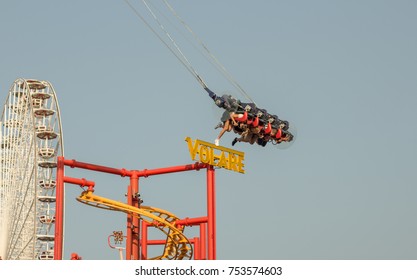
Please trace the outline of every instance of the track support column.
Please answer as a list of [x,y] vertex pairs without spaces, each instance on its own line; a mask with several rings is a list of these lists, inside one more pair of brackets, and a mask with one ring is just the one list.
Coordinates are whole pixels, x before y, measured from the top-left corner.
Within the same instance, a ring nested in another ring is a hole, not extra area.
[[[127,237],[126,260],[139,260],[140,250],[139,237],[140,227],[139,218],[134,216],[135,215],[128,214],[127,219]],[[133,171],[130,177],[130,184],[128,188],[127,197],[127,204],[132,206],[138,208],[140,207],[139,184],[139,178],[137,172]]]
[[54,256],[54,260],[62,260],[63,248],[63,233],[64,211],[64,158],[60,156],[57,159],[57,165],[56,188],[56,199],[55,222],[55,235]]
[[208,260],[216,260],[216,225],[215,227],[216,222],[215,195],[215,171],[213,166],[208,166],[207,171],[207,205],[208,227],[207,225],[208,231]]

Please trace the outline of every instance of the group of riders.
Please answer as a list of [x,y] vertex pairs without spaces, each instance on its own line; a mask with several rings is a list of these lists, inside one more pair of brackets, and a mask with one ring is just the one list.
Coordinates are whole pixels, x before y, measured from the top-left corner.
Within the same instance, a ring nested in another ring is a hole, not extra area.
[[215,145],[218,146],[221,138],[225,132],[233,131],[241,136],[235,138],[232,143],[232,147],[238,142],[246,142],[252,144],[256,143],[264,148],[269,141],[273,144],[279,144],[283,142],[289,142],[293,141],[294,137],[288,130],[289,128],[289,123],[285,120],[281,120],[275,115],[270,114],[264,109],[259,108],[253,103],[244,103],[230,95],[225,94],[221,96],[218,96],[206,86],[204,88],[218,107],[225,110],[221,118],[221,122],[214,129],[222,128],[218,136],[215,140]]

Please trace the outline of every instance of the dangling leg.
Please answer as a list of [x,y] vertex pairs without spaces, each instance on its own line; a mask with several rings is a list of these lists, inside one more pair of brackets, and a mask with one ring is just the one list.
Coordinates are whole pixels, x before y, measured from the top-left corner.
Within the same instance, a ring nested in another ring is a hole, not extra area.
[[224,125],[224,123],[223,122],[219,122],[214,129],[222,128]]
[[215,140],[215,145],[218,146],[219,146],[219,143],[220,139],[226,131],[229,132],[231,131],[232,127],[230,123],[230,120],[227,120],[224,125],[223,128],[216,139]]
[[252,134],[249,142],[252,146],[257,140],[258,138],[258,135],[254,134]]
[[233,146],[238,142],[248,142],[252,144],[252,138],[257,136],[253,134],[248,130],[250,129],[246,129],[242,134],[240,138],[235,138],[232,143],[232,147]]

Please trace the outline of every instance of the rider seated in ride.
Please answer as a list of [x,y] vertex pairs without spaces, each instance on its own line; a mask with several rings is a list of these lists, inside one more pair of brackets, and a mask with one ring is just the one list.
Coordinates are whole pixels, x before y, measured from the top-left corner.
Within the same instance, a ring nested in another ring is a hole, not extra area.
[[280,143],[287,140],[292,141],[292,136],[291,139],[287,137],[282,138],[282,130],[286,131],[288,128],[288,122],[279,119],[276,115],[272,115],[267,112],[267,110],[259,108],[253,103],[243,103],[230,95],[225,94],[221,96],[218,96],[206,86],[204,88],[219,108],[225,109],[220,122],[214,129],[222,128],[218,136],[215,140],[215,145],[218,146],[221,137],[227,132],[233,131],[242,136],[239,138],[235,138],[232,143],[233,146],[236,142],[247,142],[251,144],[257,143],[262,146],[265,146],[271,139],[275,142]]
[[257,143],[259,145],[264,147],[267,143],[271,141],[275,144],[278,144],[284,142],[290,142],[293,140],[293,136],[290,132],[286,131],[288,128],[288,122],[279,120],[279,125],[275,126],[271,129],[270,133],[265,133],[262,126],[252,127],[247,126],[247,130],[242,133],[240,138],[235,138],[232,143],[232,147],[238,142],[247,142],[251,144]]
[[233,147],[236,143],[237,142],[247,142],[251,144],[251,145],[255,143],[258,139],[260,135],[261,128],[259,127],[254,127],[246,126],[246,128],[242,134],[241,132],[241,137],[239,138],[236,137],[233,141],[232,144]]
[[240,106],[240,100],[235,98],[230,95],[225,94],[221,96],[218,96],[212,91],[207,87],[203,87],[208,93],[218,107],[225,109],[225,110],[221,118],[221,121],[215,128],[223,127],[215,141],[215,145],[218,146],[221,138],[225,132],[230,132],[234,126],[239,126],[235,118],[239,118],[241,116],[237,112]]
[[241,117],[241,114],[238,114],[234,112],[230,112],[226,110],[223,114],[222,119],[221,117],[222,129],[218,136],[215,140],[215,145],[218,146],[219,144],[220,138],[223,136],[225,132],[230,132],[233,128],[236,133],[237,131],[241,130],[243,133],[241,126],[240,128],[240,123],[238,123],[235,119]]

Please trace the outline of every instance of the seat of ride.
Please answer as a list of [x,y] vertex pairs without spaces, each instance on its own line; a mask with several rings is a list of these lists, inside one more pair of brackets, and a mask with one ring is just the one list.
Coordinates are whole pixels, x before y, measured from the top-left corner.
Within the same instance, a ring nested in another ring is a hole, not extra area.
[[31,94],[32,98],[37,99],[43,100],[48,99],[52,96],[50,93],[44,92],[31,92]]
[[37,235],[37,239],[41,241],[50,242],[55,240],[55,239],[54,235]]
[[34,110],[34,115],[37,117],[47,117],[52,115],[56,112],[54,110],[45,108],[38,108]]
[[39,148],[38,153],[42,158],[47,159],[53,157],[55,153],[55,149],[47,147],[42,147],[44,148]]
[[55,139],[58,135],[53,129],[53,128],[45,126],[46,125],[40,125],[36,127],[36,129],[37,137],[44,140],[47,139]]
[[38,259],[41,260],[53,260],[54,258],[54,251],[52,250],[46,250],[48,251],[43,251],[38,255]]
[[38,196],[38,200],[42,202],[51,203],[57,202],[56,201],[56,197],[52,196]]
[[[47,84],[43,81],[42,81],[31,79],[26,80],[26,81],[30,89],[34,90],[38,90],[46,88]],[[22,88],[24,87],[24,83],[21,83],[20,86]]]
[[33,108],[38,109],[42,108],[45,103],[44,99],[32,98],[32,102]]
[[240,122],[244,122],[246,121],[248,117],[248,113],[246,111],[241,113],[237,112],[236,114],[239,116],[235,117],[234,116],[235,121]]
[[56,168],[57,166],[57,162],[53,161],[40,161],[39,163],[38,161],[38,166],[44,168]]
[[42,216],[39,216],[39,219],[41,223],[46,224],[51,224],[55,222],[55,216],[44,215],[40,215]]
[[272,130],[271,123],[268,122],[263,128],[263,133],[268,134],[270,134]]
[[40,187],[44,189],[52,189],[56,187],[56,181],[54,180],[39,180],[39,182],[38,182]]

